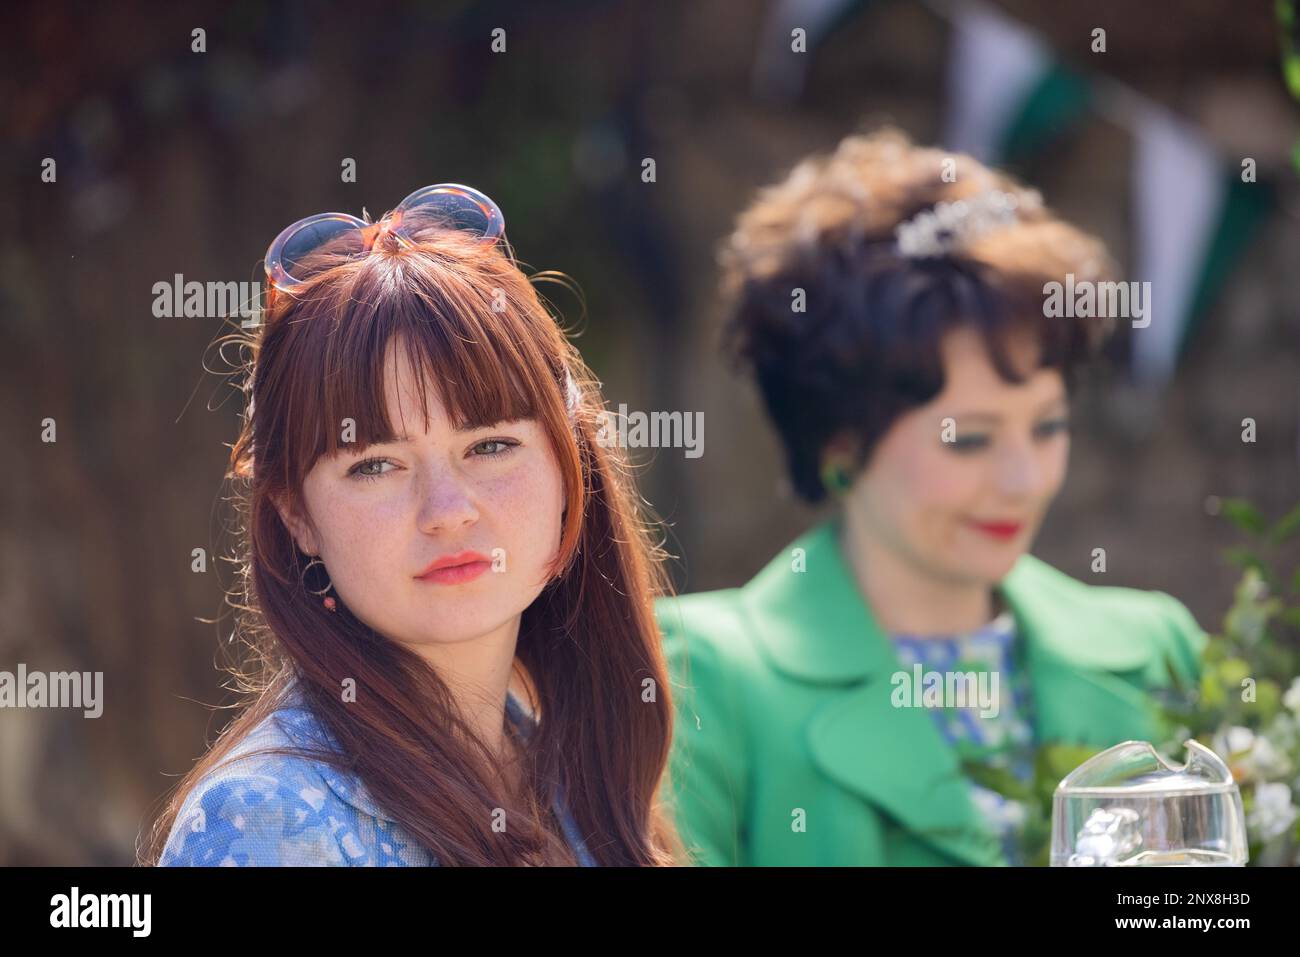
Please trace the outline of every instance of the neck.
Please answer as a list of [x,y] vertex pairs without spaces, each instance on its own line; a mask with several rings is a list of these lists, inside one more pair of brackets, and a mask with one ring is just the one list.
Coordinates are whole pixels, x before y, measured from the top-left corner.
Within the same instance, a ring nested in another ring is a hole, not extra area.
[[434,643],[412,646],[413,650],[428,662],[447,686],[459,710],[478,739],[489,748],[498,771],[508,780],[507,771],[517,757],[515,745],[506,737],[506,698],[510,688],[520,619],[516,617],[493,632],[473,640],[442,644]]
[[884,632],[920,637],[957,634],[977,629],[994,617],[998,605],[993,588],[986,583],[941,578],[927,572],[905,556],[881,543],[877,537],[868,534],[851,513],[846,512],[841,526],[840,547],[858,586],[876,621]]

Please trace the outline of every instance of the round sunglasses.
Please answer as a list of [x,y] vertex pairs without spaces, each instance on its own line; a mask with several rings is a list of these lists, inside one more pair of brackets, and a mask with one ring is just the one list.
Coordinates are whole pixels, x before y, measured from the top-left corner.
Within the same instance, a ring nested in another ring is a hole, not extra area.
[[393,234],[401,245],[416,245],[416,236],[435,229],[466,230],[488,244],[502,241],[509,255],[509,248],[504,239],[504,218],[496,203],[480,191],[461,184],[444,183],[423,187],[410,194],[389,213],[374,223],[338,212],[319,213],[300,220],[283,229],[269,247],[265,259],[267,283],[267,310],[271,308],[277,291],[289,292],[302,285],[323,267],[369,254],[377,238],[386,232]]

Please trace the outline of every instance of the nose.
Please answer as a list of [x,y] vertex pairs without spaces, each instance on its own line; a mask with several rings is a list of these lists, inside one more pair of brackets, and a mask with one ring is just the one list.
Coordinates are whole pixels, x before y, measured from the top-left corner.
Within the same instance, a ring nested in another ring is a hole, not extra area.
[[1036,449],[1028,443],[1017,443],[1006,446],[998,460],[996,479],[999,493],[1005,498],[1014,499],[1028,499],[1036,496],[1043,480],[1045,472]]
[[434,532],[454,530],[470,525],[478,520],[479,514],[472,490],[463,478],[453,470],[444,468],[431,468],[424,471],[418,484],[420,498],[418,522],[421,531]]

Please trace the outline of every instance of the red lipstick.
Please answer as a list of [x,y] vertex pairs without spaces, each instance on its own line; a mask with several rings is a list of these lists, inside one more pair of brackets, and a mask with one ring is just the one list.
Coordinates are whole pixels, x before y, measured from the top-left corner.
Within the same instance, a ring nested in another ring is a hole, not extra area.
[[438,584],[458,584],[471,581],[479,577],[491,567],[491,562],[480,553],[473,551],[464,551],[459,553],[438,558],[414,577],[420,580]]
[[970,523],[972,527],[994,538],[1005,541],[1015,538],[1024,527],[1024,523],[1003,521],[989,522],[977,522],[972,520]]

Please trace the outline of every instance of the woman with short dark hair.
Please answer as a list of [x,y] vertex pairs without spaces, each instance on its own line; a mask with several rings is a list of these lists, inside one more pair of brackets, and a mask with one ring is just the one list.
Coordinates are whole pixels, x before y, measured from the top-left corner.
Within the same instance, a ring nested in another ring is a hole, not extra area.
[[1082,584],[1027,553],[1065,474],[1069,448],[1069,402],[1077,366],[1095,352],[1115,319],[1047,317],[1045,291],[1071,274],[1076,289],[1107,279],[1113,268],[1102,244],[1050,212],[1037,193],[965,156],[915,146],[897,130],[846,138],[831,155],[808,158],[746,208],[722,252],[730,347],[752,375],[783,447],[793,490],[810,504],[833,498],[834,515],[792,543],[741,588],[660,600],[658,611],[680,706],[671,775],[678,827],[699,861],[710,864],[1021,864],[1022,808],[989,783],[1001,779],[1029,786],[1033,748],[1049,740],[1103,747],[1159,734],[1151,689],[1196,678],[1205,636],[1185,607],[1166,594]]

